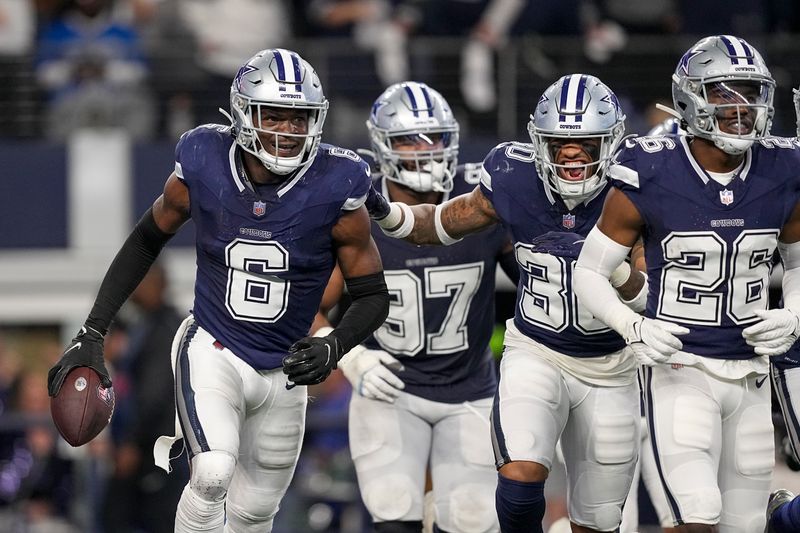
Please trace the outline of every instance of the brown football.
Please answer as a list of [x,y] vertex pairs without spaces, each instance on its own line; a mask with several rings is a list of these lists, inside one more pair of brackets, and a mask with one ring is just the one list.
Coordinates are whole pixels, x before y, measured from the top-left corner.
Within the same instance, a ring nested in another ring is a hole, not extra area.
[[54,422],[59,432],[68,443],[76,447],[87,443],[100,433],[108,424],[113,413],[115,400],[113,387],[107,389],[102,387],[99,375],[89,367],[76,367],[68,373],[60,390],[56,396],[51,398],[51,414]]

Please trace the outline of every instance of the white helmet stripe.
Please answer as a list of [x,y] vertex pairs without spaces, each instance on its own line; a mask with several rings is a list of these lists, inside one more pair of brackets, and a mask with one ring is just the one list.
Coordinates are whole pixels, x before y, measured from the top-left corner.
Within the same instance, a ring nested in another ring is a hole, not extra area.
[[408,95],[413,113],[415,117],[418,117],[420,112],[426,112],[428,117],[433,117],[433,111],[430,97],[426,89],[422,85],[415,83],[406,83],[405,88],[406,94]]
[[574,123],[582,121],[582,113],[585,107],[584,98],[584,93],[586,85],[586,76],[581,74],[574,74],[565,77],[560,97],[559,108],[560,115],[559,122],[569,122]]
[[731,63],[737,65],[745,63],[746,64],[753,64],[753,53],[751,48],[740,38],[730,35],[722,35],[721,39],[727,48],[728,52],[731,57]]
[[302,91],[302,78],[300,70],[300,63],[297,55],[286,50],[282,49],[276,49],[272,51],[276,62],[279,81],[289,84],[294,84],[295,90]]

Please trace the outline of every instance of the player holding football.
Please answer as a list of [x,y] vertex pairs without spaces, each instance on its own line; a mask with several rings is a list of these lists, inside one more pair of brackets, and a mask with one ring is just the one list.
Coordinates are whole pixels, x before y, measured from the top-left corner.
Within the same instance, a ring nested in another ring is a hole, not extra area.
[[[800,179],[800,148],[793,140],[769,136],[775,83],[759,53],[743,39],[725,35],[703,38],[683,55],[672,78],[673,101],[688,136],[675,138],[641,138],[628,141],[609,171],[615,187],[607,197],[601,218],[586,240],[576,270],[576,292],[593,314],[617,330],[643,359],[651,359],[644,385],[652,445],[677,530],[685,532],[762,532],[774,456],[769,386],[764,386],[768,371],[768,357],[785,353],[796,340],[800,307]],[[639,237],[643,236],[650,288],[644,319],[618,303],[607,279]],[[778,248],[786,268],[783,280],[784,308],[768,310],[767,288],[773,253]]]
[[[446,248],[420,247],[385,236],[375,224],[372,234],[381,253],[388,289],[393,298],[387,321],[369,339],[341,359],[340,367],[353,386],[349,417],[350,447],[364,501],[378,532],[418,532],[422,530],[424,478],[429,467],[432,479],[436,531],[481,533],[499,530],[493,501],[496,480],[488,419],[497,382],[495,365],[489,345],[494,326],[495,273],[498,262],[515,283],[520,278],[510,239],[499,224]],[[390,86],[376,99],[367,122],[374,159],[381,169],[373,184],[385,197],[412,205],[423,203],[438,204],[473,189],[480,179],[479,165],[457,166],[459,127],[445,98],[424,83],[406,82]]]
[[[378,221],[388,235],[419,244],[453,244],[468,235],[501,223],[511,230],[520,271],[515,319],[508,321],[498,389],[493,406],[492,433],[498,476],[496,507],[502,531],[507,533],[540,531],[545,508],[544,486],[561,436],[569,483],[569,512],[574,531],[614,531],[620,524],[622,505],[628,492],[637,456],[639,420],[635,357],[625,349],[624,340],[590,315],[571,290],[572,267],[585,233],[595,224],[608,188],[605,171],[624,134],[624,117],[614,93],[594,76],[575,74],[562,77],[545,91],[536,106],[528,126],[532,144],[500,143],[483,161],[480,185],[470,192],[440,204],[409,205],[394,201]],[[643,298],[643,276],[626,265],[616,273],[622,296],[634,305]]]
[[[302,442],[307,394],[304,386],[323,382],[341,357],[383,322],[389,307],[380,257],[370,233],[369,217],[363,205],[370,187],[369,168],[355,153],[320,142],[328,104],[314,69],[296,53],[280,48],[260,51],[240,68],[230,90],[231,126],[208,124],[185,133],[177,144],[175,168],[159,198],[143,216],[109,268],[86,324],[47,379],[51,396],[56,394],[70,368],[90,365],[111,385],[103,360],[103,337],[116,313],[167,242],[190,217],[196,225],[197,273],[193,314],[182,324],[174,343],[177,410],[184,441],[191,461],[191,479],[183,493],[176,514],[176,532],[261,532],[271,530],[273,518],[292,477]],[[335,329],[324,337],[306,337],[332,269],[337,260],[354,302]],[[168,445],[156,451],[157,464],[167,466]]]

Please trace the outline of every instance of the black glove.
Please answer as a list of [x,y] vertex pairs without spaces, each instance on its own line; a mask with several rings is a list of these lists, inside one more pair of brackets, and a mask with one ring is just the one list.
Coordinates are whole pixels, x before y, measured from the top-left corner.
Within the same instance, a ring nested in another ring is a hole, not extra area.
[[[289,354],[283,358],[283,372],[288,376],[288,380],[295,385],[312,385],[320,383],[326,379],[332,370],[336,369],[338,361],[343,354],[343,349],[337,338],[331,334],[325,337],[306,337],[293,344],[289,350]],[[286,388],[292,388],[288,384]]]
[[375,220],[380,220],[388,216],[390,209],[390,205],[388,200],[372,186],[369,189],[365,205],[371,218]]
[[50,396],[56,396],[61,388],[67,374],[74,368],[83,366],[92,368],[100,377],[103,387],[109,388],[113,385],[105,365],[103,354],[103,336],[98,332],[90,328],[83,327],[64,352],[60,360],[48,371],[48,392]]

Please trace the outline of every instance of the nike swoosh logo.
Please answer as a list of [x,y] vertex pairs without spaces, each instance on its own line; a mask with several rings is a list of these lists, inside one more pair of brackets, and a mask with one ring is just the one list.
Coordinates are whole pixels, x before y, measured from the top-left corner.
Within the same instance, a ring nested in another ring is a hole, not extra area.
[[761,379],[757,379],[756,382],[756,387],[759,388],[761,387],[766,380],[767,378],[767,376],[763,376]]
[[66,350],[63,355],[65,355],[75,348],[79,348],[82,346],[82,342],[78,342]]

